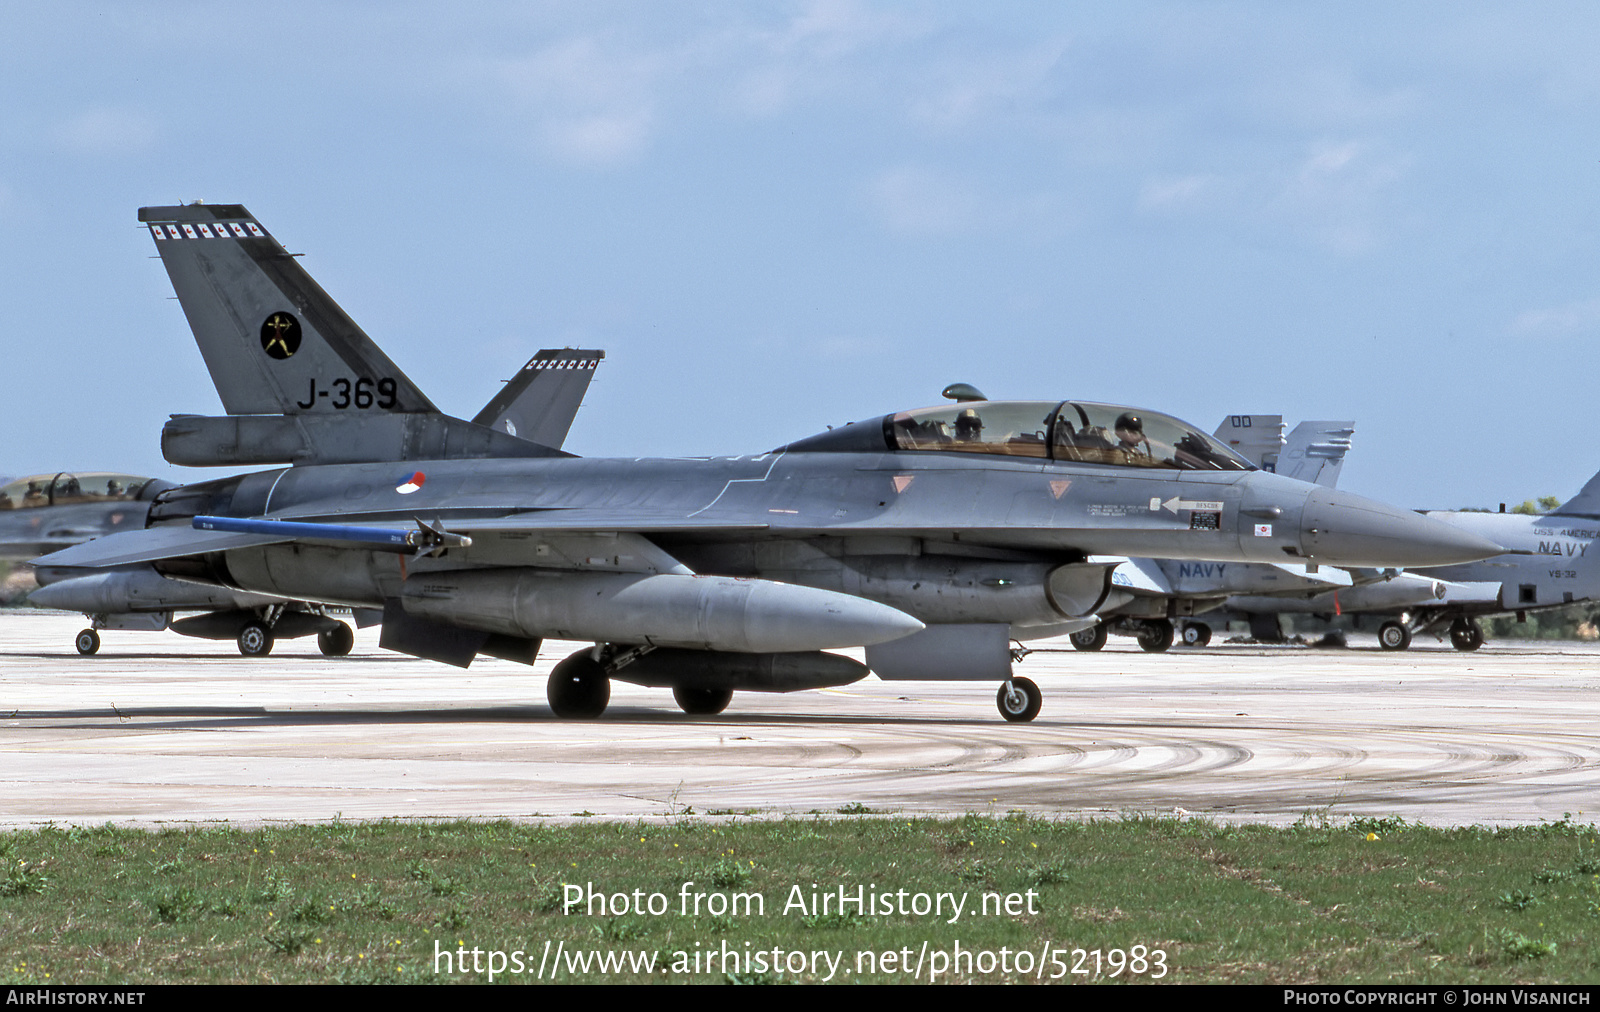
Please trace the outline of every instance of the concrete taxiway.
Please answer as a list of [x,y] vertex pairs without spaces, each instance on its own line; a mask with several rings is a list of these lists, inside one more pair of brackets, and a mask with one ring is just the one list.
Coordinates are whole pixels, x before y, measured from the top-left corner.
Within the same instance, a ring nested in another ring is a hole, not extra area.
[[1568,643],[1491,644],[1473,655],[1422,643],[1405,653],[1382,653],[1369,637],[1344,650],[1227,646],[1152,655],[1116,638],[1101,654],[1042,650],[1019,667],[1045,691],[1044,711],[1032,725],[1005,724],[995,709],[993,683],[862,683],[835,690],[776,696],[740,692],[727,712],[714,718],[683,716],[666,691],[615,684],[611,708],[600,722],[559,722],[543,702],[548,669],[577,645],[551,643],[537,668],[484,660],[464,671],[377,650],[375,630],[360,632],[352,657],[325,659],[310,639],[280,642],[269,659],[242,659],[233,646],[159,634],[106,632],[100,655],[80,658],[70,646],[81,616],[0,611],[0,826],[298,821],[331,819],[664,817],[684,813],[830,813],[847,806],[918,814],[1022,811],[1060,817],[1182,812],[1233,821],[1293,822],[1305,815],[1395,815],[1441,825],[1517,823],[1600,816],[1600,646]]

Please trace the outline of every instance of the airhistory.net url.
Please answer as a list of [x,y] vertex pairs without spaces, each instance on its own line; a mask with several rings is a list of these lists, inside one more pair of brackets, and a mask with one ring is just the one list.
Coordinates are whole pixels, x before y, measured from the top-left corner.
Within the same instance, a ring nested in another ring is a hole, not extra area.
[[724,940],[713,948],[675,949],[592,949],[567,946],[565,941],[545,941],[541,951],[443,948],[436,938],[433,971],[437,975],[483,974],[491,982],[498,976],[513,976],[552,981],[625,975],[784,975],[826,982],[842,977],[885,977],[934,982],[943,978],[995,975],[1043,980],[1061,980],[1076,976],[1161,978],[1168,974],[1165,951],[1138,945],[1125,949],[1092,950],[1058,948],[1048,941],[1038,949],[967,949],[957,939],[951,948],[935,948],[925,941],[919,949],[793,950],[779,947],[758,948],[748,941],[739,946]]

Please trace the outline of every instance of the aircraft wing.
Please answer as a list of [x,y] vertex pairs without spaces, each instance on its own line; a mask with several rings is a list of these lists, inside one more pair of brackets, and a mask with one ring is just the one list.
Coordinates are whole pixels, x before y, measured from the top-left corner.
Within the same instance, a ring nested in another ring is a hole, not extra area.
[[293,540],[291,535],[278,536],[198,530],[188,527],[172,526],[121,532],[80,544],[33,560],[35,566],[105,568],[263,545]]
[[87,568],[104,568],[291,542],[401,552],[457,549],[470,561],[484,561],[497,565],[590,570],[688,573],[687,568],[648,540],[647,533],[749,531],[766,529],[766,523],[736,523],[671,514],[619,516],[607,510],[535,510],[503,517],[426,522],[413,518],[350,522],[349,518],[280,520],[268,518],[196,517],[192,526],[171,525],[121,533],[91,541],[35,560],[36,565]]

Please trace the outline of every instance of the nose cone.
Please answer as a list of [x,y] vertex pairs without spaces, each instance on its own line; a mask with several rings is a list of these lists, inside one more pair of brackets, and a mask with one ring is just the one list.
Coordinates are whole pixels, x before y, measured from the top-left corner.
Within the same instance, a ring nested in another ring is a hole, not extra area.
[[1416,513],[1336,490],[1319,488],[1308,495],[1302,518],[1302,550],[1315,561],[1331,565],[1370,567],[1427,567],[1469,562],[1505,553],[1505,549],[1492,541]]

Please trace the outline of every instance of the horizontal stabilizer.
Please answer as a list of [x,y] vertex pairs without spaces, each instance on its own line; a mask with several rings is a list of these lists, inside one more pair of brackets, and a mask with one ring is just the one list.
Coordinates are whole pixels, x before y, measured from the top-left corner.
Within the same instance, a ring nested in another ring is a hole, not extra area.
[[296,415],[236,415],[220,416],[176,415],[162,428],[162,454],[168,462],[182,466],[233,466],[312,465],[377,462],[503,458],[565,457],[572,455],[480,425],[436,413],[415,412],[402,414]]

